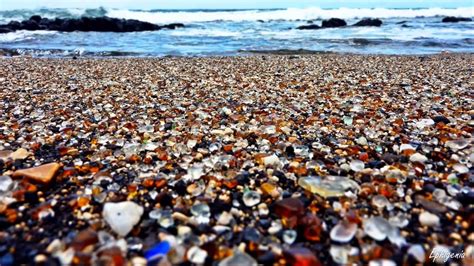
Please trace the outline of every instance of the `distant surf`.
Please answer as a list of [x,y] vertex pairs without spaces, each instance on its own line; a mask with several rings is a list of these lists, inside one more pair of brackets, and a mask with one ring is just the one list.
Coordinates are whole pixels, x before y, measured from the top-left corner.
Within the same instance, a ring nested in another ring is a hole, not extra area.
[[176,22],[187,23],[218,21],[247,21],[270,20],[300,20],[323,19],[334,17],[345,19],[350,19],[367,17],[378,18],[393,18],[397,17],[402,18],[428,17],[443,16],[452,16],[471,17],[474,11],[472,7],[464,7],[452,9],[441,8],[411,9],[364,8],[349,8],[325,9],[314,7],[304,8],[270,9],[232,10],[138,10],[116,9],[108,9],[101,7],[102,8],[90,9],[75,8],[69,9],[50,9],[46,8],[29,10],[18,10],[0,11],[0,21],[19,20],[26,19],[33,15],[38,15],[49,18],[72,18],[84,16],[106,16],[118,18],[135,19],[159,24],[163,24]]
[[[5,24],[13,20],[21,21],[36,15],[51,19],[60,18],[100,17],[105,16],[114,18],[133,19],[162,25],[176,22],[186,24],[183,29],[124,33],[92,32],[19,31],[0,34],[0,49],[11,54],[31,54],[37,56],[115,56],[119,55],[148,56],[183,55],[187,56],[230,55],[259,51],[296,51],[389,54],[430,54],[444,51],[470,53],[474,52],[474,22],[442,23],[442,19],[447,16],[473,18],[474,7],[446,8],[393,9],[381,8],[349,8],[327,9],[312,7],[306,8],[234,10],[134,10],[99,8],[93,9],[74,8],[70,9],[50,8],[0,11],[0,24]],[[347,21],[347,27],[312,30],[297,30],[300,25],[321,25],[321,19],[339,18]],[[379,18],[384,22],[380,27],[350,27],[362,18]]]

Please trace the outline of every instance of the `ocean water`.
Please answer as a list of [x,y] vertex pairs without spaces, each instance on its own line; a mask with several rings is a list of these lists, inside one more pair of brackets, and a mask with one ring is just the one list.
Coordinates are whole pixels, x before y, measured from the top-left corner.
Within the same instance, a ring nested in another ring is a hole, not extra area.
[[[35,31],[22,31],[0,34],[0,49],[38,56],[69,56],[73,55],[92,56],[124,55],[139,56],[162,56],[169,55],[186,56],[235,55],[256,52],[303,50],[313,52],[330,52],[376,54],[431,54],[445,51],[474,53],[474,22],[448,23],[440,23],[444,16],[459,16],[473,18],[474,7],[452,9],[433,8],[427,9],[387,9],[383,8],[369,9],[341,8],[336,9],[302,8],[254,10],[128,10],[99,8],[95,9],[49,9],[0,11],[0,24],[5,24],[12,20],[24,20],[35,14],[50,18],[77,18],[83,16],[106,16],[118,18],[134,19],[159,24],[178,22],[186,24],[185,28],[147,32],[118,33]],[[382,27],[351,27],[311,30],[297,30],[296,27],[311,22],[320,25],[322,20],[333,17],[345,19],[349,26],[364,18],[380,18],[383,22]]]

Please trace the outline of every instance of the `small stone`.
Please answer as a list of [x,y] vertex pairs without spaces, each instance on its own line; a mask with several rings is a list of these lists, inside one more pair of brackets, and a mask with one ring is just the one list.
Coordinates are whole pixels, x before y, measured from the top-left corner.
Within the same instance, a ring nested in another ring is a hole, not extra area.
[[242,199],[242,200],[246,206],[251,207],[252,207],[260,203],[261,197],[259,193],[255,191],[247,190],[249,191],[244,192]]
[[38,131],[41,130],[45,127],[43,123],[39,122],[33,122],[31,126],[34,131]]
[[344,124],[350,126],[348,125],[352,125],[353,121],[353,118],[350,116],[344,116],[343,119]]
[[166,228],[167,228],[174,225],[174,220],[172,216],[172,212],[171,210],[167,210],[155,209],[156,210],[152,210],[149,214],[149,217],[153,219],[156,219],[158,224],[163,227]]
[[305,213],[304,212],[304,204],[299,199],[295,198],[285,198],[274,203],[274,210],[275,212],[278,216],[287,218],[292,217],[296,217],[300,216]]
[[329,252],[332,258],[336,263],[346,265],[348,264],[348,259],[351,250],[350,247],[343,245],[345,246],[339,245],[331,245]]
[[12,176],[15,177],[19,177],[23,176],[30,179],[38,182],[45,183],[45,184],[50,182],[58,170],[59,170],[60,166],[58,163],[50,163],[48,164],[47,164],[36,167],[25,169],[18,170],[14,172]]
[[14,151],[8,150],[0,150],[0,160],[6,161],[7,160],[8,160],[13,152]]
[[171,247],[170,243],[166,241],[162,241],[151,248],[145,252],[145,257],[148,262],[156,261],[158,259],[164,256],[170,251]]
[[198,165],[194,165],[190,167],[189,167],[187,171],[188,176],[192,179],[195,180],[199,179],[200,177],[204,175],[204,170],[202,166]]
[[353,238],[356,233],[357,229],[357,224],[348,222],[349,221],[341,221],[335,226],[333,228],[330,233],[330,236],[333,241],[340,242],[345,243],[343,242],[348,242]]
[[400,212],[396,215],[394,215],[389,218],[389,222],[392,226],[400,228],[403,228],[409,224],[408,215],[402,212]]
[[104,204],[103,210],[102,214],[105,220],[109,225],[118,235],[122,236],[126,236],[140,220],[144,210],[143,207],[131,201],[126,201],[117,203],[109,202]]
[[414,153],[414,154],[410,156],[410,161],[412,162],[416,162],[425,163],[428,159],[427,157],[419,153]]
[[417,244],[415,245],[413,245],[408,249],[407,253],[415,258],[418,262],[423,263],[425,262],[425,251],[422,246],[423,245]]
[[0,192],[5,192],[11,190],[13,186],[13,180],[8,176],[0,176]]
[[210,209],[210,208],[207,204],[203,203],[197,203],[191,207],[191,212],[196,219],[198,223],[205,224],[209,223],[211,214]]
[[282,235],[282,238],[284,242],[290,245],[293,244],[297,237],[297,232],[294,230],[285,230]]
[[70,244],[74,249],[76,251],[80,251],[84,250],[87,246],[93,245],[99,242],[99,240],[97,232],[90,228],[88,228],[78,233],[74,238],[71,244]]
[[268,204],[262,203],[258,205],[258,212],[260,216],[267,216],[269,214],[269,210],[267,205]]
[[363,136],[359,137],[356,141],[356,143],[362,146],[366,146],[368,144],[367,139]]
[[465,148],[469,145],[470,141],[467,139],[459,139],[455,140],[451,140],[446,142],[445,145],[447,147],[454,151],[456,151],[461,150]]
[[272,197],[278,197],[279,193],[278,194],[277,186],[271,183],[266,182],[261,185],[261,188],[262,192],[266,194],[271,196]]
[[380,241],[384,240],[392,229],[392,226],[383,217],[377,216],[376,217],[372,217],[368,219],[363,222],[363,226],[365,233],[375,240]]
[[131,262],[131,265],[142,266],[146,266],[147,264],[147,260],[145,258],[141,257],[140,257],[136,256],[138,257],[133,257],[130,262]]
[[402,154],[405,151],[413,151],[413,153],[416,149],[416,148],[409,144],[401,144],[399,149]]
[[189,149],[191,149],[195,147],[197,143],[197,140],[193,139],[189,139],[191,140],[188,140],[187,144],[186,144]]
[[289,266],[290,265],[312,266],[319,266],[323,265],[321,263],[316,256],[315,253],[310,250],[306,248],[300,248],[292,248],[284,251],[284,255],[287,260]]
[[47,256],[43,254],[39,254],[35,256],[34,261],[36,265],[40,264],[42,265],[46,263],[48,258],[47,257]]
[[199,248],[200,247],[192,246],[187,252],[187,256],[189,261],[196,264],[204,264],[205,261],[208,255],[207,251],[204,250]]
[[420,224],[425,226],[434,227],[439,226],[440,222],[440,218],[436,215],[426,211],[423,211],[419,216],[419,220]]
[[378,208],[381,209],[385,208],[386,206],[390,205],[390,203],[386,197],[382,195],[377,195],[372,198],[372,205],[373,205]]
[[398,265],[393,261],[388,259],[380,259],[376,260],[373,260],[369,261],[368,266],[394,266]]
[[241,266],[245,265],[246,266],[258,266],[257,262],[254,258],[247,254],[237,250],[235,250],[233,255],[230,256],[224,259],[218,263],[218,266]]
[[430,253],[430,259],[433,263],[442,264],[446,264],[447,261],[445,260],[448,259],[449,261],[450,257],[449,254],[453,254],[452,253],[449,247],[445,245],[439,244],[434,246]]
[[19,148],[19,149],[12,153],[8,156],[14,160],[22,160],[27,158],[27,157],[31,155],[32,154],[25,149],[21,148]]
[[301,177],[298,181],[299,185],[306,190],[324,197],[338,197],[343,196],[347,189],[355,190],[359,190],[360,188],[358,184],[354,181],[346,177],[336,176],[327,176],[323,179],[320,177],[310,176]]
[[458,172],[460,174],[465,174],[469,172],[469,168],[463,164],[459,163],[452,165],[454,171]]
[[265,166],[279,166],[281,164],[280,160],[277,156],[273,154],[274,155],[268,156],[263,158],[263,162]]
[[359,160],[354,160],[350,162],[350,166],[351,170],[355,171],[353,172],[358,172],[363,170],[365,167],[365,166],[364,162],[363,162]]
[[423,128],[431,126],[435,124],[434,120],[430,119],[420,119],[420,120],[416,122],[416,126],[420,129],[424,129]]
[[218,221],[217,219],[217,224],[224,225],[229,225],[230,223],[233,219],[233,215],[231,213],[224,211],[219,216]]

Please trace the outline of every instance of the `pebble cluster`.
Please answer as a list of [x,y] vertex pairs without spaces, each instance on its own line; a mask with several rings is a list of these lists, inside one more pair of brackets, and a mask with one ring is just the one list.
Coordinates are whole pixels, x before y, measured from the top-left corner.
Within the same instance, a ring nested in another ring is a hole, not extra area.
[[351,264],[364,265],[410,265],[430,262],[433,249],[464,255],[449,259],[451,263],[474,265],[474,225],[473,68],[474,56],[469,54],[422,56],[374,56],[325,54],[306,56],[270,56],[187,58],[60,59],[0,58],[0,250],[0,265],[36,264],[41,265],[303,265]]

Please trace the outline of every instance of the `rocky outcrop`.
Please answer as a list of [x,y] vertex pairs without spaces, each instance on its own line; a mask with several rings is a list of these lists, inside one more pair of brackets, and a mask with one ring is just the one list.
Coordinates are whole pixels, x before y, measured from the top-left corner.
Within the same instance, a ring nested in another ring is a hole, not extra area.
[[87,32],[91,31],[102,32],[126,32],[149,31],[153,31],[163,29],[174,29],[184,27],[184,25],[180,23],[175,23],[162,26],[146,22],[135,20],[122,19],[106,17],[84,17],[76,19],[62,19],[58,18],[54,19],[43,18],[36,15],[29,19],[21,22],[16,21],[12,21],[7,24],[0,25],[0,33],[5,33],[20,30],[50,30],[68,32],[79,31],[83,31]]
[[383,22],[379,19],[366,18],[364,19],[363,19],[354,24],[353,26],[372,26],[379,27],[381,26]]
[[310,25],[305,25],[299,26],[295,29],[302,30],[309,30],[320,29],[321,27],[317,25],[313,24],[308,24]]
[[347,23],[342,19],[336,18],[332,18],[328,20],[324,20],[323,19],[321,28],[329,28],[342,27],[347,25]]
[[332,18],[328,20],[324,20],[323,19],[321,27],[315,24],[310,24],[298,26],[296,29],[303,30],[312,30],[324,28],[330,28],[343,27],[347,25],[347,23],[342,19],[336,18]]
[[471,18],[463,17],[456,17],[450,16],[448,17],[443,18],[442,22],[445,23],[451,23],[464,22],[468,22],[473,20]]

